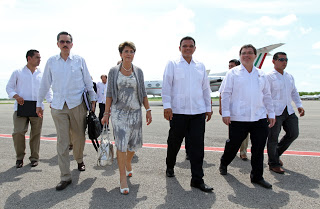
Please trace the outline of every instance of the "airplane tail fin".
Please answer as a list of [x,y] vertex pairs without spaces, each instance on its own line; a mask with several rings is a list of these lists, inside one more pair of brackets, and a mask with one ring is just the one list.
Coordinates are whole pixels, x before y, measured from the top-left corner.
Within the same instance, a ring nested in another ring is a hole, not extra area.
[[258,49],[257,50],[257,57],[255,61],[254,62],[254,66],[260,69],[261,69],[262,66],[266,57],[266,56],[270,56],[269,52],[276,48],[280,47],[281,46],[285,44],[283,43],[278,43],[280,44],[275,44],[271,45]]

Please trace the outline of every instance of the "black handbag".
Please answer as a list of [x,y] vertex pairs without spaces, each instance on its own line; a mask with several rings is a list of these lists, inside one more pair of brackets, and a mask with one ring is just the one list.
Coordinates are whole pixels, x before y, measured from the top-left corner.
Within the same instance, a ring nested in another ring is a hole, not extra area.
[[90,111],[88,116],[87,117],[88,134],[90,140],[91,139],[93,145],[97,152],[99,145],[98,140],[97,140],[101,133],[101,125],[99,119],[100,118],[97,118],[94,112]]

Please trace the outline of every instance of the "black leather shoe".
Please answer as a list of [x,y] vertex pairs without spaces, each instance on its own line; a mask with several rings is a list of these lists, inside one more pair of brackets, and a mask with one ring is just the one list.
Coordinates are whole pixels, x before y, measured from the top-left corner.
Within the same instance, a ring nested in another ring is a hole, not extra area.
[[196,188],[197,188],[204,192],[212,192],[213,188],[211,187],[210,187],[204,183],[198,184],[191,182],[190,186]]
[[38,161],[31,161],[31,167],[35,167],[38,166]]
[[82,161],[82,163],[78,163],[78,170],[81,171],[85,171],[85,165]]
[[263,179],[258,181],[252,181],[251,179],[251,182],[259,185],[265,188],[271,189],[272,187],[272,185]]
[[23,160],[17,160],[16,163],[16,168],[21,168],[23,165]]
[[68,180],[70,181],[62,181],[56,186],[56,190],[59,191],[65,189],[68,185],[72,183],[72,180]]
[[220,163],[219,170],[221,175],[227,175],[227,166],[221,165]]
[[171,170],[171,168],[167,168],[166,171],[167,178],[168,177],[175,177],[174,171],[173,167]]

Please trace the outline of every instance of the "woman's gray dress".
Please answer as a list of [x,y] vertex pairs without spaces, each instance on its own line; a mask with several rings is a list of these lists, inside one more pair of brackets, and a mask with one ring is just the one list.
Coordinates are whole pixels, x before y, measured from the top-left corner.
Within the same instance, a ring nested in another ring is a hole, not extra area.
[[142,147],[142,114],[141,107],[139,103],[137,89],[137,82],[133,74],[129,76],[124,76],[120,71],[117,81],[118,95],[118,99],[116,104],[112,104],[111,109],[111,121],[115,140],[115,144],[118,150],[122,152],[131,151],[136,151],[137,149]]

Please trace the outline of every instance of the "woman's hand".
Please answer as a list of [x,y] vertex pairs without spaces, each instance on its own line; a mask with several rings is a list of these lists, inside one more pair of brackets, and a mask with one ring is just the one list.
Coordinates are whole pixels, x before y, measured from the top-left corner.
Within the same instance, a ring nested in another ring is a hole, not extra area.
[[146,122],[148,126],[152,121],[151,111],[147,111],[146,114]]

